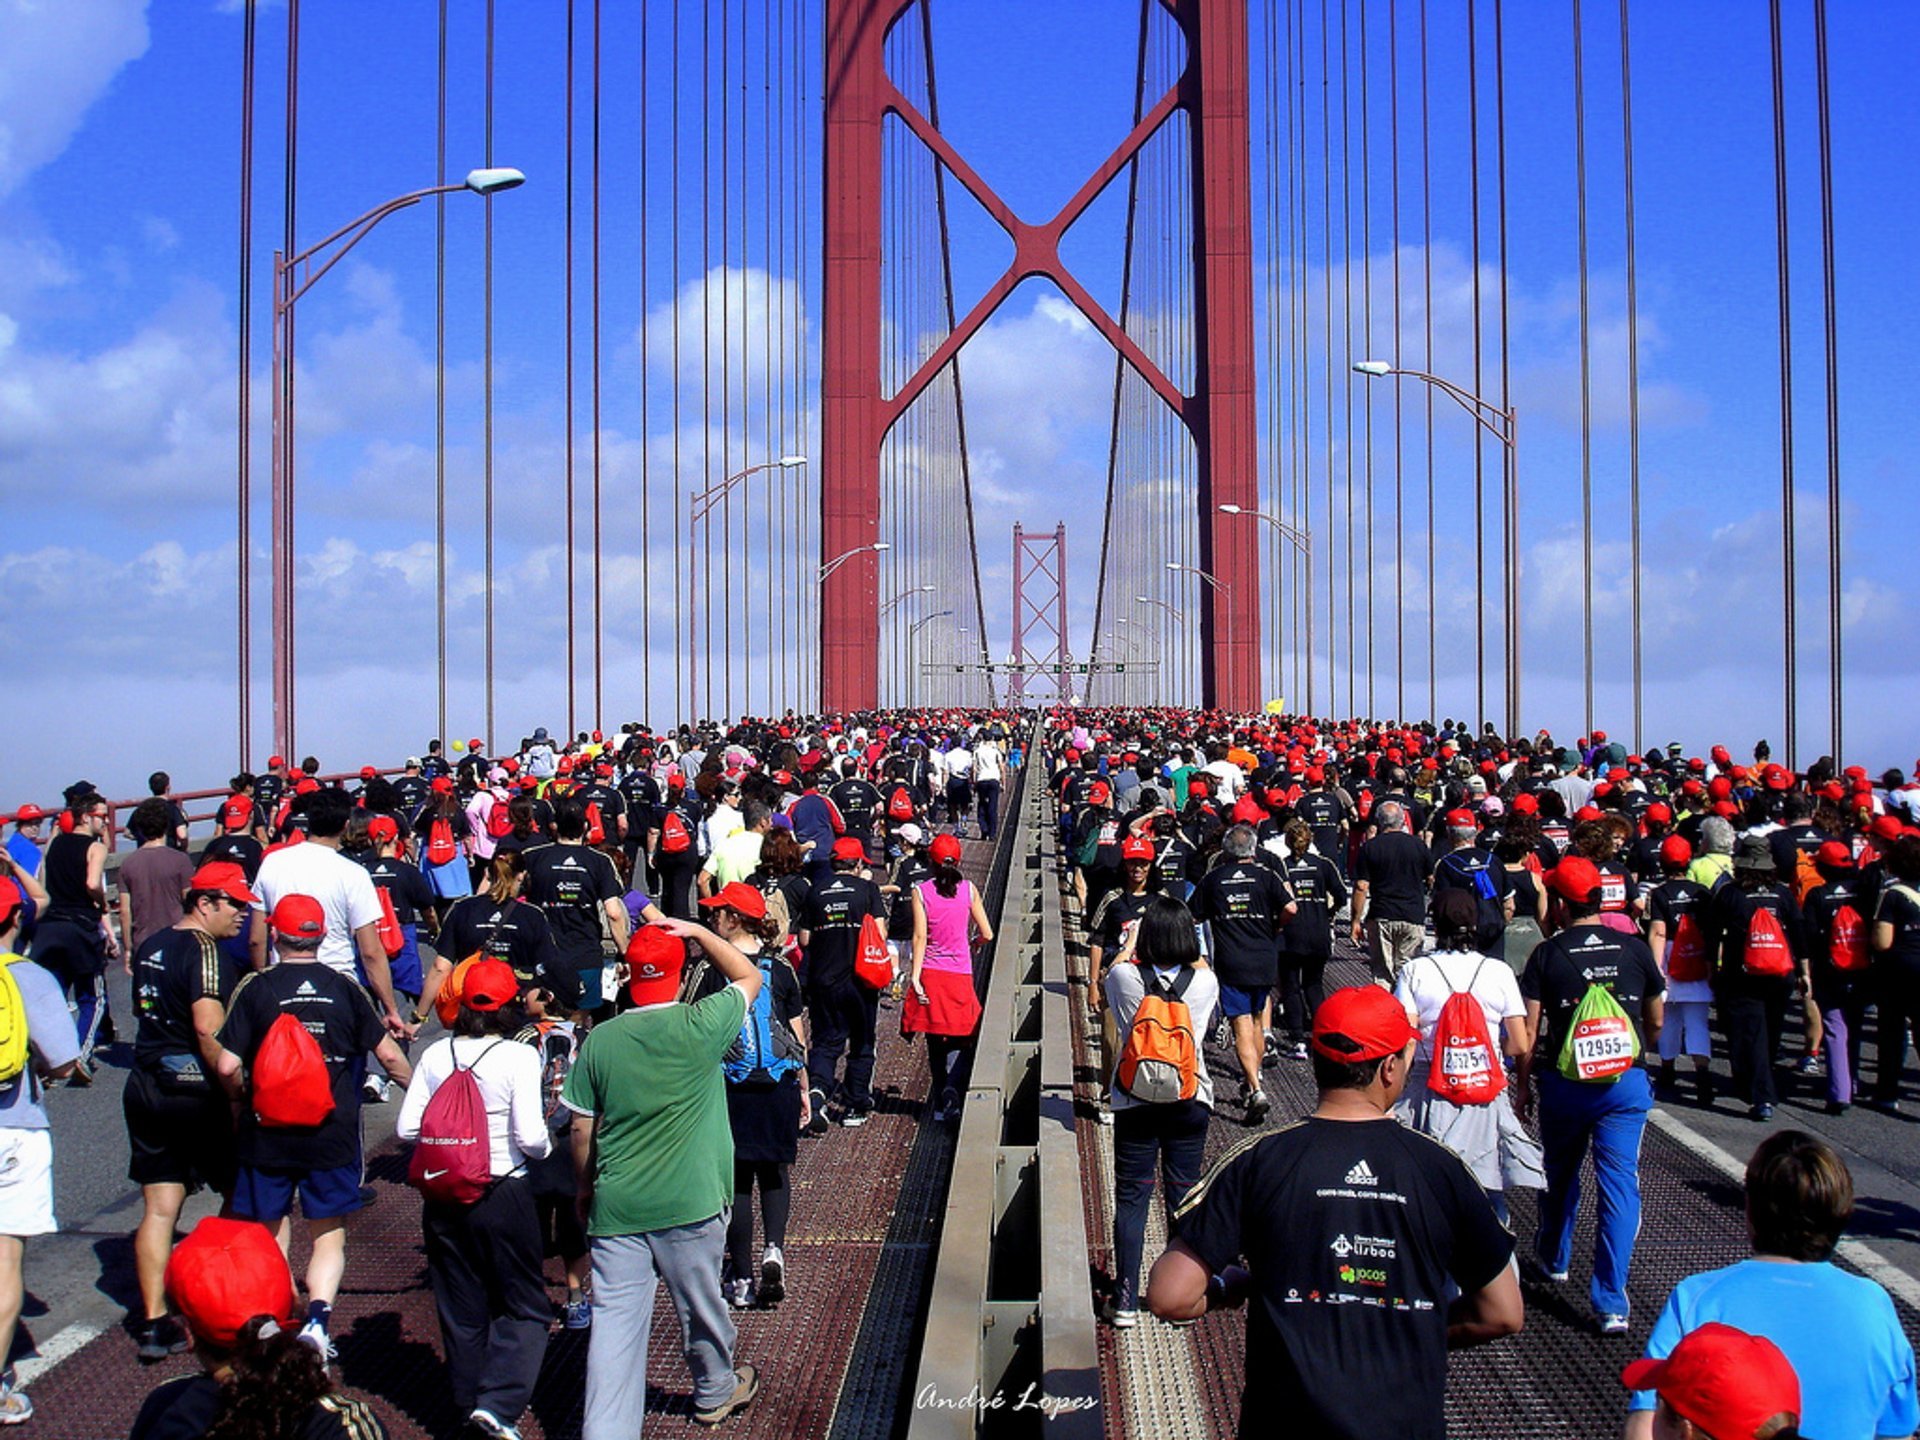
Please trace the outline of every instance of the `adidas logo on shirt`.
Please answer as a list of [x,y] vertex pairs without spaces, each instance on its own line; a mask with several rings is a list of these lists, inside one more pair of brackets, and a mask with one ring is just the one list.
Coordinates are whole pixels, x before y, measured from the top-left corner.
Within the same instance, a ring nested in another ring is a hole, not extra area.
[[303,980],[295,992],[296,996],[312,996],[318,993],[311,981]]
[[1362,1158],[1346,1174],[1344,1183],[1351,1186],[1375,1186],[1380,1182],[1366,1161]]

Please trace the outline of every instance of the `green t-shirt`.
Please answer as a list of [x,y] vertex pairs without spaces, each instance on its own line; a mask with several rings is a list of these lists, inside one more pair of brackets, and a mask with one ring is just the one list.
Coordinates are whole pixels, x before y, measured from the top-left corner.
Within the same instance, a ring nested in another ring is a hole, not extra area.
[[1184,764],[1172,770],[1169,777],[1173,788],[1173,808],[1177,811],[1183,811],[1187,803],[1189,778],[1195,773],[1196,767]]
[[585,1038],[561,1097],[570,1110],[598,1118],[596,1178],[588,1231],[590,1236],[632,1235],[703,1222],[721,1213],[733,1202],[733,1153],[721,1061],[746,1018],[744,991],[733,985],[698,1002],[631,1012],[594,1028]]

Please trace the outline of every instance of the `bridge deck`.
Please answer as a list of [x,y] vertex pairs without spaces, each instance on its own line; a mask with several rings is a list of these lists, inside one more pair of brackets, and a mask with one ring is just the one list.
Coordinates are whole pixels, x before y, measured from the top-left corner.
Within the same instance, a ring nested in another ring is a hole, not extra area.
[[[787,1250],[790,1297],[776,1308],[737,1312],[737,1358],[759,1366],[764,1388],[755,1403],[725,1428],[739,1437],[831,1436],[844,1440],[891,1435],[906,1403],[954,1141],[952,1127],[921,1122],[929,1081],[924,1047],[901,1038],[895,1009],[882,1009],[876,1078],[877,1113],[865,1128],[801,1140]],[[388,1140],[369,1159],[368,1178],[379,1198],[349,1223],[348,1265],[333,1326],[343,1384],[370,1401],[395,1440],[453,1435],[464,1421],[448,1398],[432,1296],[427,1280],[417,1195],[405,1183],[405,1149]],[[161,1380],[194,1368],[190,1355],[145,1369],[136,1363],[130,1335],[115,1327],[33,1381],[36,1432],[82,1440],[125,1435],[147,1391]],[[531,1440],[564,1440],[580,1433],[588,1334],[555,1328],[524,1434]],[[649,1437],[706,1433],[690,1420],[690,1379],[679,1350],[677,1320],[662,1290],[650,1358]],[[963,868],[984,886],[994,847],[968,841]],[[556,1296],[564,1280],[555,1261],[548,1272]]]

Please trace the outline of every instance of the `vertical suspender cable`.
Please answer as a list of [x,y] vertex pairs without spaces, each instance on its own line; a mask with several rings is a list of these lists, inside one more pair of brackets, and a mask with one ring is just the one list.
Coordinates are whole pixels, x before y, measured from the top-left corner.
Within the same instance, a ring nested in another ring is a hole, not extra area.
[[641,517],[639,548],[641,601],[642,609],[640,659],[642,693],[641,720],[652,724],[651,688],[652,608],[651,568],[651,439],[649,409],[649,312],[650,276],[647,233],[652,213],[649,204],[649,83],[648,6],[639,10],[639,184],[640,356],[639,393],[640,417]]
[[[484,455],[483,459],[484,719],[483,733],[490,749],[494,742],[495,662],[494,589],[493,389],[493,196],[483,196],[483,405]],[[483,148],[486,165],[492,166],[494,155],[495,6],[492,0],[487,0],[485,15],[485,56],[484,63],[485,107]]]
[[1780,345],[1781,452],[1784,748],[1788,764],[1797,764],[1797,604],[1794,473],[1792,325],[1784,61],[1781,0],[1770,0],[1770,31],[1775,179],[1777,301]]
[[[700,96],[701,128],[701,285],[702,309],[701,358],[702,441],[701,490],[713,482],[711,443],[713,423],[711,388],[712,295],[711,272],[711,58],[714,53],[711,41],[711,7],[701,5],[702,42],[699,51],[701,71]],[[709,509],[702,523],[700,586],[701,715],[704,719],[713,717],[711,618],[713,553],[713,518]]]
[[[732,353],[733,349],[731,247],[731,107],[729,89],[732,64],[731,0],[720,0],[720,76],[718,94],[720,117],[720,214],[719,219],[721,298],[720,349],[721,392],[720,479],[732,475]],[[733,595],[732,562],[734,543],[731,488],[722,491],[722,622],[721,626],[722,714],[730,721],[732,717]]]
[[1820,162],[1827,446],[1827,499],[1830,750],[1837,766],[1843,764],[1843,674],[1841,512],[1836,256],[1835,251],[1830,98],[1826,0],[1814,0],[1817,96]]
[[[1501,408],[1511,414],[1510,292],[1507,203],[1507,172],[1503,0],[1494,0],[1496,175],[1496,212],[1500,299],[1500,350]],[[1507,623],[1506,684],[1510,708],[1518,719],[1520,686],[1520,561],[1518,543],[1519,518],[1517,485],[1503,486],[1504,609]],[[1512,475],[1515,469],[1511,460],[1503,456],[1503,474]],[[1503,443],[1511,447],[1514,439],[1510,422]]]
[[[682,224],[680,205],[680,118],[682,93],[681,3],[674,0],[671,31],[672,81],[669,87],[670,122],[669,211],[671,394],[674,595],[675,705],[673,724],[692,718],[696,703],[692,678],[693,653],[693,608],[682,565],[683,549],[691,555],[691,543],[683,544],[682,525],[683,473],[681,467],[681,311],[680,240]],[[682,698],[682,676],[688,681]]]
[[1325,428],[1326,550],[1326,582],[1328,599],[1326,613],[1328,660],[1327,683],[1327,707],[1330,713],[1336,708],[1336,685],[1335,650],[1337,638],[1334,552],[1332,543],[1335,509],[1333,447],[1333,361],[1330,86],[1328,0],[1321,0],[1322,158],[1321,172],[1323,208],[1323,365]]
[[[447,735],[449,694],[448,663],[446,451],[446,194],[436,195],[435,287],[436,305],[435,428],[435,556],[437,692],[437,735],[443,738]],[[436,186],[446,184],[448,89],[448,0],[440,0],[438,24]]]
[[592,54],[591,213],[590,248],[591,294],[590,349],[591,377],[592,457],[593,637],[593,728],[600,728],[604,722],[603,615],[604,585],[602,502],[601,327],[602,317],[601,242],[602,0],[594,0]]
[[[1433,371],[1432,173],[1431,166],[1430,57],[1428,31],[1427,0],[1420,0],[1422,221],[1424,343],[1422,369]],[[1433,718],[1440,716],[1437,697],[1436,532],[1433,386],[1423,386],[1425,403],[1426,537],[1428,711]]]
[[1581,0],[1572,0],[1572,36],[1575,163],[1578,269],[1581,430],[1583,682],[1584,696],[1584,733],[1590,736],[1594,726],[1594,561],[1592,485],[1590,321],[1584,87],[1583,33]]
[[1309,391],[1311,364],[1309,335],[1310,301],[1308,258],[1310,252],[1308,187],[1306,3],[1300,0],[1296,8],[1296,86],[1298,202],[1301,239],[1294,258],[1301,322],[1298,339],[1300,370],[1298,408],[1301,429],[1297,519],[1305,538],[1301,585],[1305,658],[1305,713],[1316,714],[1315,639],[1311,497],[1311,397]]
[[1643,617],[1640,440],[1636,227],[1629,15],[1629,0],[1619,0],[1621,67],[1625,241],[1625,285],[1627,341],[1629,429],[1629,496],[1631,615],[1632,734],[1635,752],[1644,749]]
[[[252,174],[257,14],[256,0],[247,0],[244,11],[242,56],[238,262],[236,563],[237,743],[240,771],[249,769],[251,751],[251,514],[250,435]],[[444,689],[440,707],[444,714]]]
[[[300,0],[288,0],[286,39],[285,142],[283,208],[283,253],[290,257],[296,253],[298,85],[298,60],[300,21]],[[294,314],[289,307],[280,318],[284,375],[280,377],[283,426],[278,442],[285,450],[278,460],[291,472],[293,459]],[[272,558],[277,596],[284,596],[284,627],[277,627],[279,643],[285,646],[284,670],[290,675],[294,667],[293,555],[276,553]],[[289,481],[285,502],[288,508],[284,531],[290,545],[297,513]],[[292,714],[286,715],[287,729],[292,730]]]
[[567,681],[567,733],[569,740],[577,728],[577,650],[575,616],[576,582],[576,548],[574,355],[574,182],[575,172],[573,135],[575,35],[575,0],[567,0],[565,129],[566,143],[563,289],[564,297],[564,527],[566,599],[565,610]]
[[1343,218],[1344,355],[1342,368],[1345,393],[1345,525],[1346,649],[1348,665],[1347,715],[1356,715],[1356,623],[1354,598],[1353,407],[1351,361],[1353,357],[1352,320],[1352,270],[1353,266],[1350,145],[1351,81],[1348,53],[1348,0],[1341,0],[1340,71],[1342,86],[1342,116],[1341,139]]
[[[1471,231],[1474,395],[1482,394],[1483,370],[1481,243],[1481,184],[1479,152],[1477,10],[1475,0],[1467,0],[1467,16]],[[1478,733],[1486,718],[1485,573],[1484,527],[1484,443],[1479,425],[1473,428],[1474,454],[1474,504],[1476,663],[1476,716],[1473,729]]]
[[[778,271],[774,247],[776,161],[773,140],[772,56],[773,0],[761,0],[762,45],[762,214],[763,230],[762,265],[765,282],[762,319],[763,359],[761,378],[761,413],[765,460],[775,460],[774,411],[774,288]],[[766,627],[766,714],[777,714],[774,571],[775,528],[773,522],[774,491],[772,480],[778,469],[763,477],[762,499],[765,572],[761,582],[767,592]]]
[[[1402,364],[1400,139],[1399,134],[1400,87],[1398,73],[1397,8],[1389,8],[1389,56],[1391,169],[1393,326],[1392,357],[1396,369]],[[1404,447],[1402,389],[1397,383],[1394,389],[1394,507],[1395,601],[1394,620],[1396,687],[1396,719],[1407,718],[1405,687],[1404,644],[1404,495],[1403,472]]]

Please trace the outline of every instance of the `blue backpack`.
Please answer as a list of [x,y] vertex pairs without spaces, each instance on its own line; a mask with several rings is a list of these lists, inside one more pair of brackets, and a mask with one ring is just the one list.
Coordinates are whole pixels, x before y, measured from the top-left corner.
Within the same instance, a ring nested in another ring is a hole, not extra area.
[[805,1051],[788,1025],[773,1015],[772,1000],[774,956],[760,958],[762,985],[750,1007],[740,1032],[723,1058],[723,1075],[729,1084],[774,1084],[792,1072],[805,1068]]

